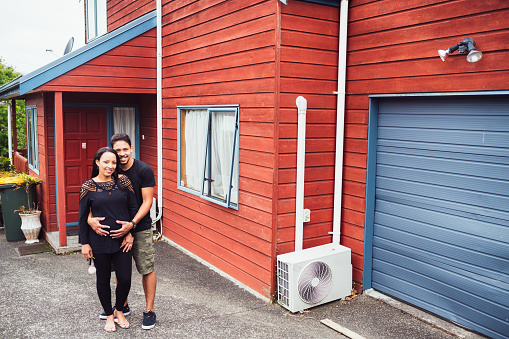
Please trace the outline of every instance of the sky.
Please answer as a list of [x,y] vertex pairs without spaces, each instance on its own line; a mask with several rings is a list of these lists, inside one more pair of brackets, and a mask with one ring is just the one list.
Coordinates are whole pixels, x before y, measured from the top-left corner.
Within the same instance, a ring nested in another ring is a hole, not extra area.
[[61,57],[70,38],[74,36],[74,44],[73,51],[85,44],[84,4],[84,0],[0,0],[0,57],[5,65],[11,66],[18,72],[25,74],[29,73]]

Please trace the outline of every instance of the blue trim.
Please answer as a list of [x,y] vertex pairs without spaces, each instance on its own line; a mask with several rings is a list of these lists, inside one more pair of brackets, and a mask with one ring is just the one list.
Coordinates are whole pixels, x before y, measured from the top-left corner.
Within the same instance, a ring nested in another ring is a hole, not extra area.
[[49,64],[24,76],[20,80],[19,91],[21,96],[22,95],[58,77],[71,70],[140,35],[156,27],[156,11],[154,10],[95,40],[73,52],[69,53]]
[[315,3],[328,5],[338,7],[340,6],[339,2],[341,2],[338,0],[299,0],[301,1]]
[[109,106],[108,104],[107,111],[107,141],[110,140],[112,135],[113,135],[113,106]]
[[378,100],[370,97],[369,106],[368,139],[367,154],[366,188],[365,214],[364,241],[363,270],[363,290],[370,289],[372,285],[373,233],[374,225],[375,201],[376,175],[376,168],[378,120]]
[[182,123],[181,118],[181,112],[182,108],[178,107],[177,108],[177,188],[181,189],[185,187],[182,185],[181,174],[182,176],[181,169],[181,154],[182,144],[181,142],[182,138],[181,133],[182,135],[181,126]]
[[499,91],[482,91],[460,92],[441,92],[419,93],[406,93],[384,94],[372,94],[368,96],[371,98],[380,98],[401,97],[425,97],[434,96],[432,97],[441,96],[458,96],[465,95],[463,96],[482,95],[509,95],[509,90],[501,90]]
[[367,161],[366,186],[365,220],[364,241],[363,272],[363,289],[367,289],[372,288],[373,232],[374,228],[375,200],[376,178],[376,167],[378,132],[378,107],[379,99],[385,98],[404,97],[433,97],[456,96],[475,96],[498,95],[509,95],[509,90],[504,90],[500,91],[486,91],[431,93],[407,93],[385,94],[375,94],[369,95],[369,115]]
[[[239,202],[235,203],[230,203],[231,188],[231,184],[229,193],[228,191],[227,201],[224,202],[215,198],[206,196],[204,192],[204,180],[202,180],[202,184],[201,191],[197,191],[186,187],[181,184],[182,182],[181,178],[182,174],[181,169],[181,152],[182,146],[181,115],[181,110],[207,110],[207,120],[210,124],[211,115],[210,112],[215,110],[236,112],[236,143],[234,141],[233,160],[238,146],[239,130],[238,132],[240,105],[189,105],[187,106],[177,106],[177,141],[178,145],[177,150],[178,154],[177,179],[177,189],[181,190],[200,197],[205,200],[210,201],[219,205],[236,210],[239,210]],[[209,140],[210,136],[210,132],[207,132],[206,148],[204,156],[203,169],[203,179],[206,175],[205,171],[207,162],[207,157],[211,152],[211,148]],[[229,172],[233,173],[234,162],[232,164],[232,168]],[[236,179],[238,189],[239,176]],[[233,180],[231,174],[230,183]]]
[[25,108],[26,125],[27,137],[27,149],[28,167],[33,171],[39,175],[39,152],[38,148],[39,144],[38,139],[38,109],[37,105],[30,105]]

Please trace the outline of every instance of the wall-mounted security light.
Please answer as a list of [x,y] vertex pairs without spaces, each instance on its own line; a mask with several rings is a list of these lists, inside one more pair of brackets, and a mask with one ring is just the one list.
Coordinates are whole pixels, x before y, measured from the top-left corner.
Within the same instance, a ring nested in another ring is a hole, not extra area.
[[471,38],[467,37],[461,42],[453,46],[446,50],[438,50],[438,53],[441,59],[445,62],[448,55],[458,50],[459,53],[467,53],[467,62],[475,62],[479,61],[482,57],[482,53],[475,49],[475,41]]

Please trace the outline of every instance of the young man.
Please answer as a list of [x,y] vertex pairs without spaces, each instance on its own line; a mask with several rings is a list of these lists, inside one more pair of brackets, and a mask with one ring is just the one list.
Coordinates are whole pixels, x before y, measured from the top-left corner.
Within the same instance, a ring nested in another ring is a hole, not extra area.
[[[156,319],[156,315],[154,311],[154,303],[157,281],[154,266],[155,258],[154,254],[152,224],[149,212],[152,204],[154,187],[156,185],[153,171],[149,165],[130,156],[133,150],[129,136],[123,133],[119,133],[112,136],[110,142],[112,148],[118,153],[120,160],[119,173],[125,174],[131,181],[134,187],[135,192],[139,209],[132,221],[116,221],[122,225],[122,228],[116,231],[108,231],[108,226],[101,225],[100,222],[103,218],[96,218],[89,216],[88,222],[97,234],[117,238],[125,237],[122,244],[123,251],[127,251],[132,248],[134,260],[138,271],[142,276],[142,281],[146,302],[146,308],[143,316],[142,329],[152,329],[155,325]],[[123,312],[127,315],[130,311],[126,301]]]

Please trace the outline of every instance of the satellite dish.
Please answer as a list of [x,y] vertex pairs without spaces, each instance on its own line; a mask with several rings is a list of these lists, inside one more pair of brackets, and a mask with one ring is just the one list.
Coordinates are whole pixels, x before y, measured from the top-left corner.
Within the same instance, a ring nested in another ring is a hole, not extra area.
[[74,41],[74,37],[71,37],[68,42],[66,46],[64,51],[64,55],[68,54],[72,50]]

